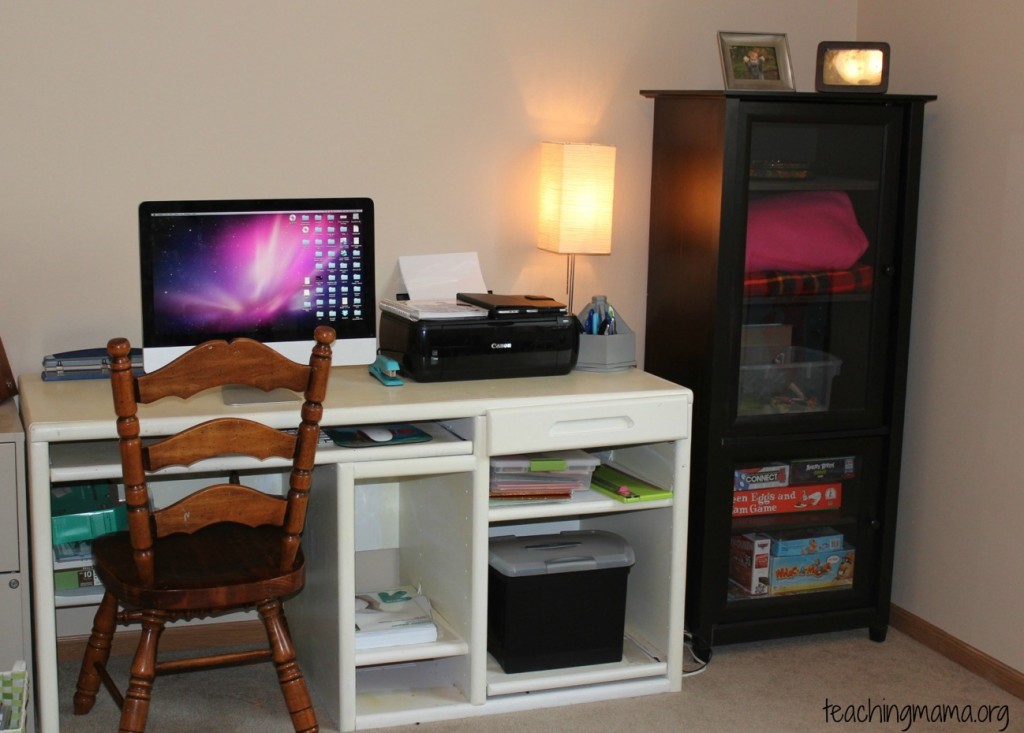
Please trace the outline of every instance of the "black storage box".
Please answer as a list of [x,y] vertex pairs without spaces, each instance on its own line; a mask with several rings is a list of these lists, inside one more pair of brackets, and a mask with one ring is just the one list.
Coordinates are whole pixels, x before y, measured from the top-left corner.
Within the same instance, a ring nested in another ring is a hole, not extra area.
[[620,536],[597,529],[536,536],[504,536],[491,539],[488,596],[488,650],[508,673],[512,673],[613,662],[622,660],[627,578],[635,559],[632,549]]

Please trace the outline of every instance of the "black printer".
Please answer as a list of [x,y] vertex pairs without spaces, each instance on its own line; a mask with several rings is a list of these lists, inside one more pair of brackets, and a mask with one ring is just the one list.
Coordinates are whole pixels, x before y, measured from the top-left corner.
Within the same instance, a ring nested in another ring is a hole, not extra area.
[[379,352],[397,361],[403,374],[417,381],[426,382],[559,375],[568,374],[576,364],[579,348],[579,326],[575,315],[560,313],[524,314],[520,316],[505,315],[499,318],[486,315],[472,318],[411,320],[382,310],[379,333]]

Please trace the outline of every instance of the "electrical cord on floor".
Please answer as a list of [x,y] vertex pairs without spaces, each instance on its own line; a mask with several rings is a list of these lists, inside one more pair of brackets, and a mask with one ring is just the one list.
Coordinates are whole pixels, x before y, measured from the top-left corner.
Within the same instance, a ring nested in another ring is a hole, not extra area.
[[[692,636],[690,632],[684,630],[684,651],[687,653],[684,656],[683,677],[693,676],[701,673],[706,670],[710,663],[711,659],[711,648],[708,649],[707,659],[702,659],[694,652]],[[685,658],[687,654],[695,666],[688,664]]]

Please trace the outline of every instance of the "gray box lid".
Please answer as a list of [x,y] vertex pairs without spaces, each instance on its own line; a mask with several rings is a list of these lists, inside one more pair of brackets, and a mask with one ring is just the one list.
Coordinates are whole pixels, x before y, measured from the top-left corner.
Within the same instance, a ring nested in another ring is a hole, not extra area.
[[610,532],[598,530],[578,530],[546,535],[524,536],[508,535],[490,539],[489,564],[498,572],[507,577],[516,577],[606,569],[610,568],[632,566],[635,560],[633,550],[624,539]]

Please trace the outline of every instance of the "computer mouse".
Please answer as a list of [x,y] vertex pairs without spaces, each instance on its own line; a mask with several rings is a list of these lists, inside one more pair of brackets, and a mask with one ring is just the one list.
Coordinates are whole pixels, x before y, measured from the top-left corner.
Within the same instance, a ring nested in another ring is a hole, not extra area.
[[380,427],[368,427],[364,428],[360,428],[360,431],[374,442],[385,442],[389,441],[394,437],[392,431],[386,428]]

